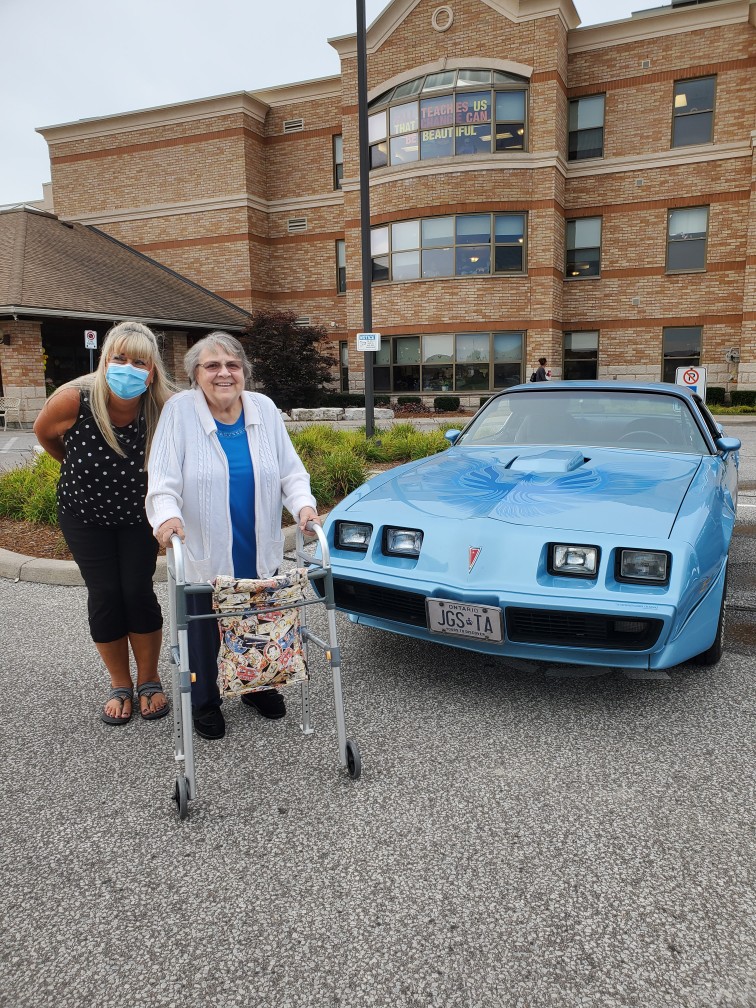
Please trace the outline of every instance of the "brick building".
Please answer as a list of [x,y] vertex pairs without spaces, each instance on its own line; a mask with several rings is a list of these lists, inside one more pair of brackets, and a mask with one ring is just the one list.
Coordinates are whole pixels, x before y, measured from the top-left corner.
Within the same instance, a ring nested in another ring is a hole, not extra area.
[[[673,380],[676,366],[691,363],[707,366],[709,385],[756,388],[756,3],[752,0],[679,0],[619,21],[581,28],[572,0],[393,0],[367,31],[373,252],[373,326],[384,338],[373,363],[376,392],[458,392],[471,404],[486,392],[526,379],[539,356],[546,355],[555,376]],[[96,227],[245,309],[284,308],[325,327],[340,346],[342,388],[363,388],[363,355],[355,352],[353,335],[362,328],[356,37],[331,39],[341,59],[341,75],[254,92],[246,92],[40,129],[49,146],[55,214]]]

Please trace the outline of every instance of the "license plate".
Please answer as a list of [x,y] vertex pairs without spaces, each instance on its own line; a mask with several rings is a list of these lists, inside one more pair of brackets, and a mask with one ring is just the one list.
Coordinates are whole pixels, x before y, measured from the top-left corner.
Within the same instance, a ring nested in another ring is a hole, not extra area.
[[426,598],[426,608],[428,628],[433,633],[457,636],[501,643],[503,637],[501,608],[465,603],[459,601],[433,598]]

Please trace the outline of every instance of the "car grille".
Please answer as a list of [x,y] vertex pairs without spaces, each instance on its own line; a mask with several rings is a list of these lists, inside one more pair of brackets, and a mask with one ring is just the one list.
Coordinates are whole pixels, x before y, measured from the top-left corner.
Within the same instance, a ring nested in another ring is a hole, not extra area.
[[[643,650],[653,646],[661,633],[663,622],[658,619],[623,617],[555,610],[540,610],[509,607],[505,611],[507,638],[513,642],[552,645],[564,647],[628,650]],[[356,613],[423,628],[427,628],[425,595],[398,590],[383,586],[352,582],[334,578],[334,593],[337,607]],[[321,582],[315,582],[316,591],[322,595]]]
[[381,586],[345,581],[334,577],[334,590],[336,606],[348,611],[421,627],[426,627],[425,595],[412,593]]
[[507,608],[505,612],[507,635],[512,642],[559,645],[565,647],[592,647],[604,649],[643,650],[653,646],[657,641],[663,625],[662,620],[549,610],[539,610],[516,608]]

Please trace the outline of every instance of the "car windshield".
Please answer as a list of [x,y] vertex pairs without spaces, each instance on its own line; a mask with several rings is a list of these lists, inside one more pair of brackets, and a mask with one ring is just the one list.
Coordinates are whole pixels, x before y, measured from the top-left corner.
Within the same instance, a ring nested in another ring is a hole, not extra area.
[[582,446],[704,454],[708,454],[710,450],[687,402],[675,395],[642,391],[580,390],[571,389],[542,391],[538,390],[509,393],[491,400],[463,433],[464,445],[539,446]]

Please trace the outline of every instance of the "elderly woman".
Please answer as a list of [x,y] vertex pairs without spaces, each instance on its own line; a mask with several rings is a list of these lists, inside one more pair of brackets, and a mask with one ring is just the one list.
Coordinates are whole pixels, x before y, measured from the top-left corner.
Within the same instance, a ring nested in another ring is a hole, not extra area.
[[[318,521],[315,500],[310,491],[310,479],[289,438],[276,405],[266,396],[244,390],[252,370],[240,342],[228,333],[214,332],[197,342],[186,354],[184,366],[192,388],[175,396],[167,405],[157,429],[149,461],[148,516],[159,544],[168,545],[174,533],[185,541],[185,573],[188,582],[206,582],[223,573],[244,579],[275,575],[283,559],[282,505],[286,506],[303,530],[308,521]],[[190,667],[196,678],[192,688],[193,724],[198,736],[212,740],[224,737],[225,725],[217,682],[218,628],[214,620],[198,620],[189,623],[188,655]],[[242,701],[265,717],[273,719],[285,716],[284,699],[274,688],[242,696]],[[187,596],[189,611],[196,615],[211,613],[211,601],[208,595]]]
[[62,465],[57,492],[59,526],[87,586],[90,634],[111,677],[111,693],[101,713],[102,722],[119,727],[131,720],[134,697],[129,652],[133,653],[137,671],[137,690],[142,718],[155,721],[169,713],[157,670],[162,638],[162,615],[152,584],[158,549],[146,517],[144,502],[147,486],[146,460],[162,407],[172,393],[154,334],[139,322],[125,321],[112,328],[104,341],[97,371],[60,387],[46,402],[33,427],[41,446]]

